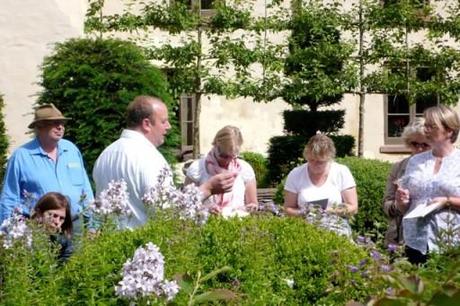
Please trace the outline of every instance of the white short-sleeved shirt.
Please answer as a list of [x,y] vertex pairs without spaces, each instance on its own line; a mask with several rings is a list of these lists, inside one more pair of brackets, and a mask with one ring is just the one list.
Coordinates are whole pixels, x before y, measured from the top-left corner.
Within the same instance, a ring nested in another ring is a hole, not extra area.
[[[99,195],[101,191],[107,188],[109,183],[113,180],[118,181],[122,179],[126,181],[129,194],[129,202],[132,215],[126,218],[121,218],[119,226],[122,228],[133,228],[144,224],[147,220],[147,213],[146,208],[141,199],[150,188],[158,184],[158,177],[161,170],[165,168],[170,169],[169,165],[162,155],[152,143],[147,140],[144,135],[134,130],[125,129],[122,133],[120,138],[105,149],[98,158],[93,169],[93,177],[96,184],[96,194]],[[173,184],[170,180],[167,184]]]
[[[227,206],[223,208],[222,215],[225,217],[229,217],[237,215],[240,216],[245,215],[245,197],[246,183],[255,180],[255,174],[250,164],[243,160],[238,159],[241,169],[238,175],[235,179],[232,191],[233,191],[233,197],[231,202]],[[204,157],[195,161],[189,166],[186,172],[186,176],[198,185],[200,185],[207,181],[211,176],[206,169],[205,162],[206,158]],[[211,204],[213,200],[212,196],[208,200]]]
[[[333,162],[330,165],[329,173],[325,183],[320,186],[315,186],[311,180],[307,169],[308,163],[304,164],[293,169],[287,177],[284,190],[297,194],[297,203],[299,207],[307,207],[310,202],[327,199],[327,207],[330,208],[336,205],[341,205],[343,201],[341,193],[345,190],[356,186],[355,181],[349,169],[344,165]],[[340,233],[349,236],[351,235],[351,230],[346,219],[334,215],[330,215],[320,222],[323,226]],[[330,226],[337,221],[338,226]]]
[[[443,158],[439,171],[435,174],[433,173],[436,159],[433,155],[431,150],[413,156],[410,159],[407,166],[403,183],[410,193],[410,206],[406,214],[419,205],[427,202],[436,197],[460,197],[460,150],[456,149],[451,153]],[[430,214],[423,218],[419,218],[403,219],[403,234],[406,245],[425,254],[429,251],[437,251],[441,232],[444,231],[450,227],[454,230],[460,230],[460,214],[457,210],[445,208]],[[460,244],[460,240],[456,235],[450,243]]]

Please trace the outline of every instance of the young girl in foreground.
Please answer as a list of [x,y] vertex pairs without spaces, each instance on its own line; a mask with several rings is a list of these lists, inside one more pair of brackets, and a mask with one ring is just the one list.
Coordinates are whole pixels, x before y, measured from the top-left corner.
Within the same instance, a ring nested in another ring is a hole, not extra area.
[[31,218],[44,225],[50,234],[50,241],[58,243],[62,246],[58,257],[59,261],[66,261],[71,255],[73,251],[73,247],[71,242],[72,230],[72,221],[70,211],[70,204],[67,198],[62,194],[55,192],[49,192],[39,199],[34,209],[34,212]]

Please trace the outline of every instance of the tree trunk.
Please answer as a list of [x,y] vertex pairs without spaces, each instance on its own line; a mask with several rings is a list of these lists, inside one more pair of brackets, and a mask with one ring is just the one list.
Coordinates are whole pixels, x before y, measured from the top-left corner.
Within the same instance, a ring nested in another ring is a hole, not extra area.
[[365,29],[363,21],[363,15],[362,0],[359,3],[359,63],[359,101],[358,138],[358,156],[361,157],[363,156],[363,149],[364,129],[363,124],[364,126],[364,115],[365,109],[364,111],[365,97],[365,87],[363,83],[364,75],[365,62],[363,57],[364,55],[363,48],[364,50],[364,31]]
[[201,69],[201,58],[202,52],[201,48],[202,42],[202,31],[201,27],[198,27],[197,34],[197,39],[200,51],[198,56],[196,60],[195,83],[195,91],[194,95],[196,104],[194,113],[193,136],[193,158],[195,159],[199,158],[200,152],[200,124],[201,102],[201,95],[202,97],[201,88],[201,77],[200,73]]

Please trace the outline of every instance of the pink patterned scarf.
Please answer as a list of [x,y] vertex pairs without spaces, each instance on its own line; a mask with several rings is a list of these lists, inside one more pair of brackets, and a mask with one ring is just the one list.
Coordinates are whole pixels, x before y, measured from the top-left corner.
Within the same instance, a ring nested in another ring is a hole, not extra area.
[[[207,173],[211,176],[225,172],[229,172],[238,173],[241,171],[241,166],[237,159],[238,158],[233,158],[228,164],[227,168],[222,168],[219,164],[217,160],[217,156],[219,156],[219,151],[218,153],[217,147],[213,147],[213,148],[207,155],[205,161],[205,165]],[[213,202],[222,208],[228,205],[232,201],[233,197],[233,191],[231,191],[221,194],[217,194],[213,195]]]

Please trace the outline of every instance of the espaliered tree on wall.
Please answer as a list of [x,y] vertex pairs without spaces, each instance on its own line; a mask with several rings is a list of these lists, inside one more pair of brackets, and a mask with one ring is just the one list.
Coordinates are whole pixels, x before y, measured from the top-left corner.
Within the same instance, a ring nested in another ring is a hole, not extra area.
[[[355,92],[359,97],[359,117],[358,156],[363,154],[365,102],[367,93],[388,94],[387,112],[389,117],[385,133],[387,137],[398,137],[414,113],[420,114],[425,108],[438,103],[457,104],[459,100],[460,84],[459,74],[460,68],[460,3],[456,1],[429,1],[407,0],[390,1],[372,0],[360,0],[353,3],[351,9],[343,9],[342,27],[348,30],[355,39],[350,42],[357,46],[356,56],[349,58],[358,68],[358,85]],[[390,113],[408,113],[402,116],[393,115]]]
[[[344,124],[344,110],[325,110],[324,107],[331,106],[338,103],[343,97],[344,93],[354,87],[355,73],[352,66],[343,65],[352,53],[352,46],[341,42],[340,21],[340,15],[335,6],[324,5],[319,1],[311,1],[307,4],[300,1],[295,1],[292,18],[288,24],[291,31],[289,42],[289,55],[285,58],[284,69],[285,75],[288,79],[282,90],[282,96],[294,109],[284,111],[284,126],[289,135],[279,137],[275,137],[270,140],[269,158],[269,178],[274,183],[280,180],[293,165],[301,155],[303,147],[310,137],[318,131],[329,134],[336,133]],[[338,156],[350,155],[354,144],[352,138],[348,136],[346,145],[338,146]],[[341,143],[340,137],[336,136],[334,140]]]
[[[187,1],[183,0],[167,1],[155,1],[138,4],[135,11],[129,6],[122,14],[103,15],[104,0],[96,0],[91,2],[85,26],[87,32],[103,35],[115,35],[121,32],[141,32],[145,35],[133,39],[139,44],[147,48],[150,59],[160,61],[167,72],[174,97],[178,99],[181,94],[192,94],[195,99],[193,152],[195,158],[199,153],[199,134],[201,99],[203,95],[213,94],[224,95],[228,97],[253,97],[255,101],[267,101],[279,96],[280,80],[276,75],[282,71],[282,60],[284,49],[280,46],[269,42],[266,34],[268,29],[278,31],[284,28],[287,13],[280,5],[280,1],[274,1],[265,7],[264,15],[259,17],[252,15],[255,1],[221,1]],[[154,31],[168,34],[169,40],[157,40],[155,35],[149,35]]]

